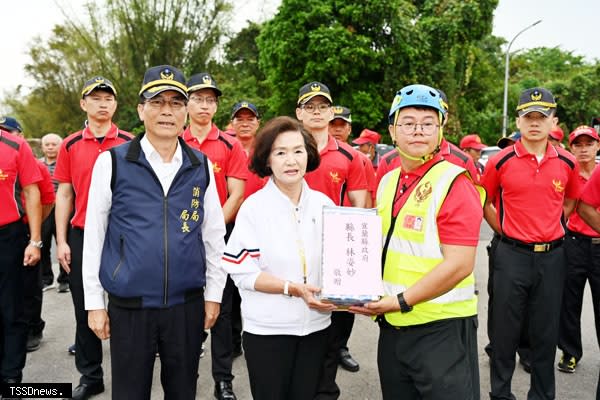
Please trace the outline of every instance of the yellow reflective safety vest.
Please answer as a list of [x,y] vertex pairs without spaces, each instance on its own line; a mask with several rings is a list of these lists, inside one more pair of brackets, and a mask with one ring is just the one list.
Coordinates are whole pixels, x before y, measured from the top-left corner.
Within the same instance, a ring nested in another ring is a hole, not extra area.
[[[385,256],[383,278],[386,295],[395,296],[410,287],[440,263],[443,259],[437,225],[437,216],[453,182],[461,174],[466,173],[465,169],[442,159],[432,166],[415,186],[398,214]],[[384,315],[388,323],[394,326],[407,326],[418,325],[445,319],[477,315],[477,299],[475,294],[474,277],[472,273],[448,292],[434,299],[415,305],[409,313],[391,312]],[[378,190],[377,203],[378,214],[382,217],[382,223],[384,242],[391,226],[392,210],[400,175],[400,167],[384,175]],[[485,200],[485,193],[482,188],[478,187],[482,204]]]

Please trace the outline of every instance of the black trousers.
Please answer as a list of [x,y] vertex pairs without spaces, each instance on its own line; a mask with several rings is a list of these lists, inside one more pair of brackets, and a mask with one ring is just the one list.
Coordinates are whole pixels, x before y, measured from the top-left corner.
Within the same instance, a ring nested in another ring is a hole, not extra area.
[[[240,306],[241,302],[238,290],[233,281],[228,275],[222,298],[219,316],[211,330],[211,351],[212,373],[214,382],[226,381],[231,382],[234,378],[232,373],[233,353],[234,346],[241,345],[241,333],[242,327]],[[227,242],[234,227],[234,223],[229,223],[226,226],[225,244]]]
[[581,318],[583,299],[586,282],[589,282],[592,296],[597,340],[600,345],[600,244],[593,244],[591,239],[567,235],[564,246],[567,263],[567,269],[560,318],[559,341],[558,346],[562,351],[580,360],[583,355],[581,332]]
[[323,362],[328,346],[329,328],[304,336],[282,335],[257,335],[246,332],[243,333],[244,347],[253,400],[311,400],[315,396]]
[[378,345],[378,366],[383,400],[419,400],[423,399],[450,400],[480,400],[478,356],[477,351],[477,316],[438,321],[422,325],[397,329],[390,327],[381,327]]
[[13,222],[0,228],[0,380],[15,379],[20,382],[22,378],[22,371],[25,365],[27,332],[25,322],[23,318],[23,267],[23,258],[27,240],[25,227],[21,221]]
[[[492,322],[493,298],[493,285],[494,263],[494,253],[500,240],[500,236],[498,234],[494,234],[490,243],[486,248],[488,255],[488,285],[487,283],[488,301],[487,330],[489,342],[486,347],[486,351],[489,353],[493,351],[492,338]],[[528,328],[528,319],[526,315],[522,318],[522,322],[520,330],[519,344],[517,350],[517,352],[522,361],[529,363],[530,357],[530,350]]]
[[110,340],[112,383],[112,400],[142,400],[151,398],[153,370],[157,349],[160,355],[161,369],[161,383],[167,400],[195,400],[204,321],[204,297],[198,297],[186,303],[167,308],[145,309],[128,309],[117,306],[110,302],[108,306],[111,334]]
[[37,265],[23,267],[23,271],[24,307],[24,319],[27,326],[27,331],[29,335],[37,335],[42,333],[45,326],[45,322],[41,317],[42,312],[43,294],[42,289],[43,285],[42,280],[42,274],[41,265],[38,261]]
[[515,355],[519,342],[521,322],[526,314],[529,323],[529,339],[531,347],[531,385],[528,395],[528,400],[555,399],[555,386],[554,363],[558,334],[559,317],[566,264],[563,247],[559,247],[545,253],[535,253],[500,241],[494,255],[494,262],[492,326],[492,335],[493,351],[490,364],[491,386],[490,399],[515,399],[510,389],[515,366]]
[[69,232],[68,242],[71,250],[70,281],[71,296],[73,301],[76,323],[76,332],[75,345],[76,349],[75,360],[76,367],[81,375],[80,383],[97,383],[103,381],[102,361],[103,357],[101,340],[95,335],[88,325],[88,314],[85,308],[82,275],[82,258],[84,231],[78,228],[71,228]]
[[341,311],[332,313],[327,352],[324,362],[317,393],[315,400],[334,400],[340,397],[341,392],[339,387],[336,382],[336,378],[339,361],[339,351],[342,349],[347,349],[347,343],[351,333],[355,319],[355,315],[351,313]]
[[231,382],[234,378],[232,371],[232,357],[233,351],[232,328],[232,311],[233,293],[236,288],[232,280],[228,274],[223,294],[219,315],[214,325],[211,329],[211,351],[212,375],[215,382],[223,381],[227,381]]
[[[41,266],[42,280],[43,284],[51,285],[54,280],[54,274],[52,270],[51,249],[53,236],[56,237],[56,229],[54,211],[54,207],[50,214],[42,223],[42,236],[43,246],[41,252],[41,258],[40,262]],[[59,268],[59,275],[56,282],[69,284],[69,276],[60,265]]]

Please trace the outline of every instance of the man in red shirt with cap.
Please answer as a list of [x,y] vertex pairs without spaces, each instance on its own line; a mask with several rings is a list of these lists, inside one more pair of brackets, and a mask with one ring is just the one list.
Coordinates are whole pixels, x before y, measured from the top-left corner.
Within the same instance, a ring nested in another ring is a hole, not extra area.
[[87,81],[81,91],[80,107],[87,115],[86,127],[82,130],[71,134],[62,142],[55,168],[54,177],[59,183],[56,198],[55,214],[57,245],[57,258],[64,269],[69,273],[70,287],[76,319],[75,364],[81,376],[78,385],[73,391],[73,399],[85,399],[104,391],[102,363],[102,344],[100,340],[88,326],[88,314],[85,309],[82,274],[82,259],[85,219],[87,207],[88,194],[93,166],[100,153],[120,144],[130,141],[133,137],[130,133],[122,131],[111,121],[117,107],[116,90],[112,82],[100,75]]
[[[41,238],[41,213],[40,192],[37,184],[42,178],[31,149],[25,140],[0,129],[0,202],[2,209],[0,216],[0,383],[20,383],[22,379],[22,371],[25,365],[26,355],[27,327],[23,317],[23,269],[37,264],[40,258]],[[18,184],[22,189],[26,200],[25,211],[28,215],[29,235],[29,243],[26,228],[22,221],[23,212],[22,205],[16,191]]]
[[[306,182],[313,190],[317,190],[325,194],[338,206],[345,205],[364,208],[367,204],[367,184],[361,155],[349,145],[334,138],[329,132],[329,123],[334,117],[331,94],[329,89],[324,83],[313,81],[302,86],[299,90],[299,95],[297,100],[296,117],[311,134],[315,139],[321,158],[319,167],[305,176]],[[338,363],[343,359],[345,364],[355,370],[359,370],[359,365],[352,357],[345,345],[351,332],[354,321],[354,315],[346,312],[337,312],[332,314],[329,342],[329,348],[324,365],[316,399],[337,399],[341,393],[335,381]]]
[[[41,318],[43,297],[42,289],[43,285],[42,278],[42,265],[41,261],[23,271],[23,277],[24,287],[23,291],[24,297],[24,319],[27,324],[27,345],[26,347],[28,352],[39,350],[45,326],[45,321]],[[54,189],[49,171],[43,162],[36,159],[37,166],[43,179],[36,183],[40,192],[40,199],[42,207],[42,223],[43,225],[54,207],[55,197]],[[25,139],[21,125],[14,117],[2,117],[0,120],[0,129],[4,129],[16,136]],[[26,199],[19,185],[17,190],[26,209]],[[25,222],[28,220],[27,215],[22,218]]]
[[[213,77],[205,71],[190,77],[187,84],[189,98],[188,109],[190,124],[183,134],[183,138],[188,145],[206,154],[213,165],[213,170],[227,230],[226,242],[233,228],[237,212],[242,203],[248,171],[246,154],[237,139],[220,131],[212,121],[218,107],[218,99],[222,93]],[[211,342],[212,376],[215,382],[214,396],[220,400],[232,400],[236,398],[232,388],[232,358],[242,354],[241,343],[236,343],[237,348],[233,349],[232,326],[232,313],[234,293],[237,289],[228,275],[218,318],[211,330],[212,335]]]
[[[581,319],[582,305],[585,286],[588,280],[592,292],[597,339],[600,344],[600,234],[585,223],[578,212],[573,212],[570,216],[567,224],[568,232],[565,238],[565,252],[567,260],[567,270],[560,317],[559,339],[558,346],[562,351],[562,355],[557,367],[562,372],[573,373],[583,354],[581,334]],[[588,126],[579,126],[569,136],[569,146],[579,165],[581,186],[584,186],[596,168],[595,156],[600,148],[600,138],[596,130]]]
[[479,173],[479,174],[483,174],[484,167],[479,161],[481,155],[481,151],[488,145],[483,144],[478,134],[469,134],[462,138],[459,145],[460,149],[472,158],[475,165]]
[[381,136],[377,132],[364,128],[359,137],[352,141],[352,143],[359,146],[358,152],[365,156],[364,163],[366,177],[368,186],[369,197],[367,204],[367,208],[374,207],[376,202],[377,182],[373,165],[375,164],[377,154],[375,151],[375,146],[379,141]]
[[501,151],[488,161],[482,182],[488,196],[484,210],[486,221],[500,237],[493,254],[493,292],[491,320],[492,332],[491,338],[492,352],[491,359],[491,400],[512,399],[511,384],[515,366],[515,358],[523,319],[527,318],[531,356],[531,384],[528,399],[555,399],[554,361],[557,342],[561,299],[566,263],[563,245],[565,230],[561,222],[563,215],[569,216],[579,195],[579,169],[575,158],[569,153],[548,143],[548,135],[555,123],[556,103],[552,94],[544,88],[531,88],[522,92],[517,109],[518,115],[516,123],[522,135],[521,140]]

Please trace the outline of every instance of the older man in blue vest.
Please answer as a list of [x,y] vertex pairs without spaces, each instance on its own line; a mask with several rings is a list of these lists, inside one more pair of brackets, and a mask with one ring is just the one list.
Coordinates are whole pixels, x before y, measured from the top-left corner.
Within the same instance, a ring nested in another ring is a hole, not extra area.
[[[89,326],[101,340],[111,337],[112,399],[150,399],[154,359],[157,349],[161,360],[161,380],[166,399],[195,399],[203,330],[211,327],[217,318],[226,275],[220,266],[224,245],[225,227],[211,166],[205,155],[191,148],[179,137],[186,119],[187,94],[184,75],[174,67],[163,65],[146,70],[137,111],[146,131],[130,142],[100,155],[94,167],[86,223],[83,270],[86,308],[89,312]],[[109,294],[107,311],[104,302],[104,292]]]

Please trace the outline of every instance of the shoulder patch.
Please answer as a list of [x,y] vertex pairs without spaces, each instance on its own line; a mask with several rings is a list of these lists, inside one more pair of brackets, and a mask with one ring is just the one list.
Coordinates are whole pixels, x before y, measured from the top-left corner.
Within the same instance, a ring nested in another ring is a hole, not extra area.
[[565,156],[566,155],[558,154],[558,158],[562,161],[566,163],[572,171],[575,167],[575,165],[572,160]]
[[452,147],[450,147],[450,154],[451,154],[457,157],[463,161],[463,163],[467,163],[468,159],[469,156],[462,152]]
[[124,133],[120,131],[119,131],[117,135],[117,137],[122,139],[126,141],[130,141],[134,138],[133,137]]
[[233,144],[226,139],[225,139],[221,133],[219,133],[218,139],[224,143],[228,148],[230,151],[233,147]]
[[338,146],[337,150],[347,158],[351,161],[353,160],[353,157],[351,153],[345,149],[340,146]]
[[0,135],[0,142],[4,143],[15,150],[17,150],[18,151],[20,147],[20,144],[14,141],[7,138],[3,135]]
[[67,151],[69,151],[70,147],[82,139],[83,139],[83,133],[79,133],[74,137],[72,138],[67,142],[65,148],[66,146]]
[[516,151],[515,153],[514,149],[508,153],[500,159],[496,166],[495,165],[496,170],[499,170],[501,166],[505,163],[511,158],[515,156],[516,156]]
[[391,164],[391,163],[395,158],[399,157],[399,155],[398,151],[394,151],[394,152],[387,155],[384,159],[385,160],[387,164]]

